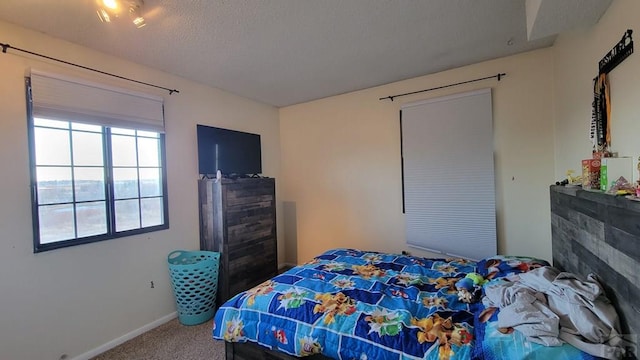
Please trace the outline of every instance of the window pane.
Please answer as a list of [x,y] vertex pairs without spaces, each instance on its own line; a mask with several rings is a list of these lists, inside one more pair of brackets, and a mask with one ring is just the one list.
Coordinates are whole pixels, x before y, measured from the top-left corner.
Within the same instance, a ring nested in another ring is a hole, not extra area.
[[136,155],[136,150],[135,137],[127,136],[112,135],[112,161],[114,166],[137,166]]
[[138,197],[138,185],[137,168],[114,168],[113,171],[114,195],[115,199],[121,199]]
[[42,244],[71,239],[75,238],[73,204],[66,205],[39,206],[39,225],[40,243]]
[[139,166],[151,166],[155,167],[159,166],[159,139],[142,138],[138,138],[138,146]]
[[92,132],[101,133],[102,131],[102,126],[97,125],[93,125],[78,123],[72,123],[72,129],[75,130],[80,130]]
[[163,224],[163,203],[162,198],[150,198],[148,199],[141,199],[142,211],[142,227],[146,227],[159,225]]
[[72,132],[73,140],[73,156],[74,154],[73,162],[75,166],[103,166],[103,151],[102,134],[98,133],[91,133],[74,131]]
[[106,210],[106,203],[102,201],[100,202],[82,203],[76,205],[77,219],[78,237],[85,237],[107,233]]
[[77,201],[105,200],[104,168],[94,168],[74,167],[75,190],[76,200]]
[[38,118],[34,118],[34,125],[37,126],[51,127],[64,129],[68,129],[69,127],[69,123],[65,121],[50,120],[46,119]]
[[134,229],[140,228],[139,208],[139,204],[137,199],[132,200],[125,200],[115,201],[115,207],[116,229],[117,232]]
[[162,196],[162,188],[161,175],[160,168],[142,168],[139,170],[140,176],[140,197],[149,197]]
[[35,138],[36,160],[36,165],[71,165],[70,147],[69,136],[69,131],[63,130],[40,128],[36,127],[34,130]]
[[71,167],[37,167],[36,170],[37,183],[38,205],[69,202],[73,202],[73,193],[71,177]]

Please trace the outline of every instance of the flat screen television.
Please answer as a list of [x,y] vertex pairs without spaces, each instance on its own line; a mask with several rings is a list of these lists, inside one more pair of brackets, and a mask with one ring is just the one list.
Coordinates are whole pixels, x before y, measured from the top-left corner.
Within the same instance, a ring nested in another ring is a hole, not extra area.
[[261,144],[260,135],[244,132],[202,125],[197,125],[198,160],[199,164],[199,174],[206,175],[216,174],[218,169],[224,176],[242,176],[258,174],[262,174],[261,159]]

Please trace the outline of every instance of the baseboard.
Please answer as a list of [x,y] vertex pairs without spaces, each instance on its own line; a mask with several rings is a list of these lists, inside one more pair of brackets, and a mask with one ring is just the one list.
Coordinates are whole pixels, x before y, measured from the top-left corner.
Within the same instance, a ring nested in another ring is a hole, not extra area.
[[89,351],[71,359],[72,360],[88,360],[119,345],[159,326],[177,317],[177,312],[173,312],[139,328]]

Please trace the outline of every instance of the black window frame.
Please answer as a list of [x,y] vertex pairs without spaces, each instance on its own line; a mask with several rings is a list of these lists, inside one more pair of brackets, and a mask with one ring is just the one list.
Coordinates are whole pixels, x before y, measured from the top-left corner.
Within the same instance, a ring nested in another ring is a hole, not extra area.
[[[112,137],[110,126],[95,124],[102,127],[104,174],[107,233],[103,234],[58,241],[42,244],[40,240],[40,230],[37,175],[35,132],[35,127],[33,111],[33,105],[30,78],[25,78],[26,91],[28,138],[30,169],[30,180],[33,228],[33,252],[38,253],[68,247],[120,238],[169,229],[169,215],[165,136],[164,132],[158,132],[160,163],[162,195],[153,197],[162,197],[163,206],[163,224],[121,231],[116,231],[116,221],[115,206],[116,200],[114,192],[113,172],[114,168],[111,155],[112,147],[111,141]],[[141,196],[140,189],[140,180],[138,180],[138,201],[149,197]],[[136,169],[138,170],[146,168],[137,162]],[[77,202],[74,195],[72,200],[74,205],[83,201]],[[74,229],[77,237],[77,223],[74,222]],[[79,123],[78,121],[64,120],[70,123]],[[143,129],[130,129],[134,130],[149,132]],[[136,131],[135,139],[137,144],[138,135]],[[142,227],[142,216],[140,216],[140,224]],[[70,145],[70,149],[72,152],[74,146]],[[69,168],[75,168],[72,163]],[[141,205],[138,210],[142,212]],[[69,132],[75,131],[70,128]]]

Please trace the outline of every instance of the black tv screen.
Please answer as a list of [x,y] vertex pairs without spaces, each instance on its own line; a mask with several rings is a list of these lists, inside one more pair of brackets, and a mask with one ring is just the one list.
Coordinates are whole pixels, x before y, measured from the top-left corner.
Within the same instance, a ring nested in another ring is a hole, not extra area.
[[198,158],[199,166],[199,173],[204,175],[213,174],[220,170],[223,175],[236,175],[240,176],[258,174],[262,173],[261,162],[261,146],[260,135],[249,133],[201,125],[197,125]]

